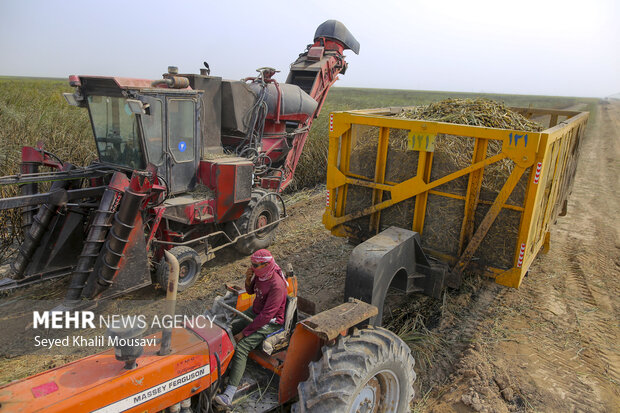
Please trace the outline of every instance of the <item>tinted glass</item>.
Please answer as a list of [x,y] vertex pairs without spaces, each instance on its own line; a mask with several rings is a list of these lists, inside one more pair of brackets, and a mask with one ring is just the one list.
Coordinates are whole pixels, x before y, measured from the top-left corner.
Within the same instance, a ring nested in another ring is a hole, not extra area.
[[192,100],[184,99],[172,99],[168,101],[168,119],[169,137],[168,141],[170,150],[176,162],[184,162],[194,160],[194,143],[195,115],[195,104]]
[[153,164],[159,166],[163,163],[164,158],[163,153],[163,130],[162,107],[162,103],[160,99],[145,98],[145,101],[150,104],[150,115],[142,115],[142,123],[145,136],[146,148],[149,161]]
[[93,126],[100,161],[112,163],[138,169],[144,169],[145,166],[139,142],[138,126],[135,115],[130,110],[124,98],[104,96],[91,96],[88,99],[89,110]]

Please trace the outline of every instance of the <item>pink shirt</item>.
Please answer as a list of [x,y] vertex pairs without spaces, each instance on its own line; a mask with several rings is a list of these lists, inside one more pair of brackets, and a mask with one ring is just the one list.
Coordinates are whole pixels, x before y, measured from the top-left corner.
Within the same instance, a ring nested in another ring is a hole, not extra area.
[[250,287],[247,291],[250,294],[255,294],[252,310],[257,315],[252,323],[249,324],[242,332],[245,337],[249,336],[273,320],[276,324],[284,325],[286,299],[287,295],[287,287],[283,278],[275,273],[267,280],[261,281],[255,276],[251,282]]

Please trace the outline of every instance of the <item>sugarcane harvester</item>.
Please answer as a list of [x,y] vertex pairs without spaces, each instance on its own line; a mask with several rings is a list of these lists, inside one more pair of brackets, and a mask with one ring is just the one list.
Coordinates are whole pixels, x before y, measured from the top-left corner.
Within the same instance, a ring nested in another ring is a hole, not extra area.
[[[213,257],[217,250],[233,244],[245,254],[273,243],[276,226],[287,215],[280,193],[290,185],[312,123],[319,114],[330,88],[347,67],[343,50],[359,51],[359,44],[342,23],[331,19],[318,27],[312,43],[292,64],[285,84],[273,78],[277,70],[266,67],[260,68],[256,76],[234,81],[211,75],[208,64],[197,74],[180,74],[174,66],[158,80],[89,76],[70,76],[69,81],[75,92],[65,94],[68,103],[88,109],[99,158],[89,166],[78,167],[62,161],[41,146],[22,148],[21,174],[0,178],[0,183],[21,185],[21,196],[0,199],[0,209],[21,208],[24,239],[11,266],[10,276],[0,281],[0,288],[9,289],[51,278],[71,275],[63,306],[75,309],[83,300],[114,297],[156,282],[163,286],[167,284],[168,266],[163,264],[164,251],[169,250],[180,262],[179,291],[186,289],[197,280],[202,264]],[[50,190],[42,192],[40,188],[44,182],[51,182]],[[50,167],[53,172],[41,172],[41,167]]]

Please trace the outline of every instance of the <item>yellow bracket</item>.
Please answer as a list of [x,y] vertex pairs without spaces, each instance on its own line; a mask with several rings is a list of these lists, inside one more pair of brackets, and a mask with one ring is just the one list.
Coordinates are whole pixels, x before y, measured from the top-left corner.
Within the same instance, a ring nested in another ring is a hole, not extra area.
[[534,163],[540,140],[540,133],[525,133],[522,131],[507,131],[501,131],[503,143],[502,144],[502,152],[509,158],[514,161],[516,165],[522,168],[526,168],[530,166]]

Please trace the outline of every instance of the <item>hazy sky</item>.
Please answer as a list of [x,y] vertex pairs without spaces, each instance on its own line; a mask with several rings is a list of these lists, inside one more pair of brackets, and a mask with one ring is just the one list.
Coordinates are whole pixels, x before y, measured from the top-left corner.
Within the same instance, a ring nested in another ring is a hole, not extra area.
[[277,78],[284,82],[290,64],[313,38],[316,27],[326,19],[337,19],[344,23],[361,44],[360,56],[348,51],[349,69],[336,86],[580,96],[605,96],[620,92],[620,0],[521,0],[517,1],[487,0],[425,0],[251,1],[173,1],[0,0],[0,75],[64,77],[70,74],[110,75],[150,78],[159,78],[169,65],[179,66],[181,72],[198,72],[204,60],[209,62],[213,74],[235,80],[253,74],[258,67],[271,66],[283,71]]

